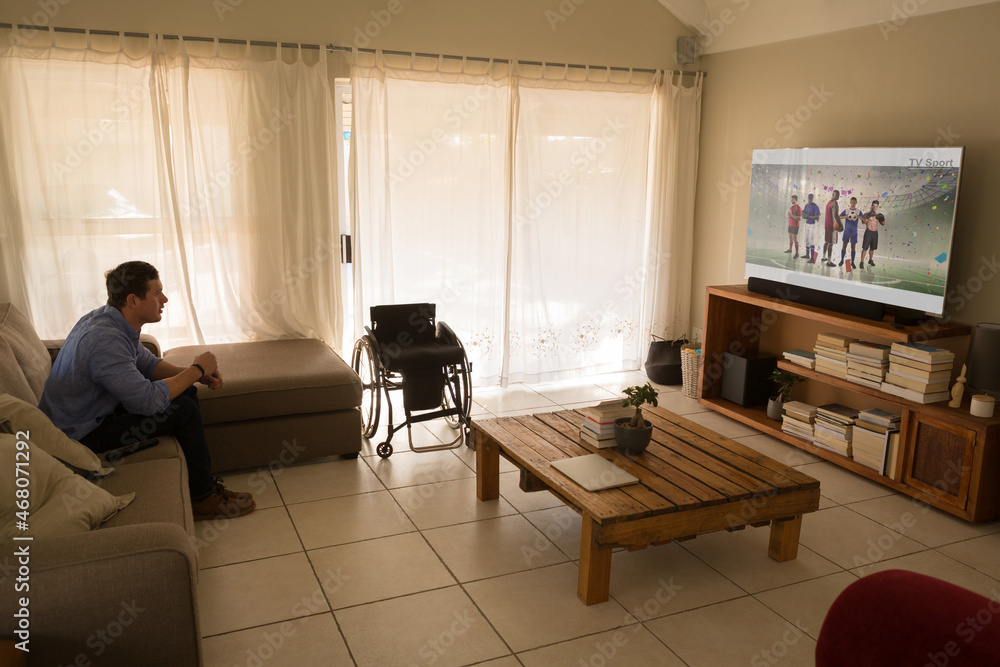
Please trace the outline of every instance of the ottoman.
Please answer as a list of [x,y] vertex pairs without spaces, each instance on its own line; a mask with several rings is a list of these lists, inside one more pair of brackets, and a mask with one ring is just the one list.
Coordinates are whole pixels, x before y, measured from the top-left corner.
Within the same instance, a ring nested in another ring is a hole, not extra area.
[[288,340],[178,347],[164,353],[163,359],[180,366],[189,366],[197,355],[207,350],[216,354],[224,386],[214,391],[197,384],[213,472],[284,465],[335,455],[356,457],[361,449],[361,429],[360,410],[362,388],[360,378],[328,345],[316,339],[286,339]]

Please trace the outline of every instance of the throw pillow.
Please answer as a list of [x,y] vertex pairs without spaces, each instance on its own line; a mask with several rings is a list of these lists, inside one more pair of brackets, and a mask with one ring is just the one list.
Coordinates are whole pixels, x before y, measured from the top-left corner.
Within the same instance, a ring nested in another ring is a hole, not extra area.
[[34,447],[43,449],[52,456],[77,469],[100,476],[106,476],[111,470],[102,467],[102,462],[98,455],[81,443],[71,439],[55,426],[45,414],[35,406],[8,394],[0,394],[0,433],[15,434],[19,432],[27,432]]
[[[16,535],[43,538],[89,531],[109,519],[133,500],[134,493],[116,497],[73,472],[30,440],[16,435],[0,434],[0,478],[3,488],[11,490],[0,495],[0,539],[9,540]],[[31,483],[26,487],[18,479],[28,479]],[[27,474],[17,473],[17,468],[25,470]]]

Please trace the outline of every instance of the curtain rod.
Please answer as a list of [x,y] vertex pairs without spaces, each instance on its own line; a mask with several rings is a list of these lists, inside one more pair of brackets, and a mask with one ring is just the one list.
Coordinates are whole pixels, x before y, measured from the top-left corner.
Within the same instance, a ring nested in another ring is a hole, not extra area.
[[[328,44],[322,47],[316,44],[306,44],[226,38],[217,38],[218,43],[240,45],[249,44],[253,46],[314,49],[325,48],[329,51],[342,52],[353,52],[353,47]],[[610,71],[647,73],[654,74],[659,70],[647,68],[634,68],[615,66],[601,66],[566,63],[557,63],[537,61],[517,60],[517,64],[534,66],[563,67],[573,69],[604,69]],[[412,56],[426,58],[441,58],[451,60],[467,60],[477,62],[493,62],[509,64],[512,60],[504,58],[490,58],[474,56],[462,56],[389,50],[382,49],[382,53],[395,56]],[[89,30],[91,35],[114,36],[123,35],[127,37],[148,38],[150,33],[126,31],[98,30]],[[48,26],[0,23],[0,28],[27,30],[48,31]],[[672,74],[708,76],[704,71],[662,70],[666,73]],[[87,30],[79,28],[71,28],[53,27],[52,31],[65,33],[86,34]],[[183,36],[183,40],[197,42],[215,42],[216,38],[192,36]],[[377,50],[370,48],[358,48],[357,52],[374,54]],[[181,36],[164,34],[163,39],[179,39]]]

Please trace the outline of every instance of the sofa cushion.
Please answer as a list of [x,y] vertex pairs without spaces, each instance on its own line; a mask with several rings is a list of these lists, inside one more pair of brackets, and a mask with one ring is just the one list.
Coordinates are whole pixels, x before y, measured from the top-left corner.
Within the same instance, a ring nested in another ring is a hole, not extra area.
[[51,360],[49,351],[36,333],[33,326],[24,315],[9,303],[0,304],[0,392],[11,394],[31,404],[37,404],[41,397],[45,382],[51,370]]
[[190,503],[186,468],[182,459],[167,458],[163,459],[141,461],[119,466],[112,475],[97,482],[102,489],[112,494],[135,492],[135,498],[128,510],[106,522],[105,527],[136,525],[150,523],[172,523],[185,529],[189,534],[193,534],[193,522],[190,518]]
[[183,347],[169,350],[163,358],[179,366],[188,366],[198,354],[208,350],[216,355],[224,384],[222,388],[213,391],[202,385],[197,385],[205,424],[223,423],[285,415],[326,412],[357,407],[361,402],[361,383],[356,373],[326,344],[316,339],[285,340]]
[[100,457],[87,447],[76,440],[71,439],[55,426],[47,416],[33,404],[28,403],[16,397],[6,394],[0,394],[0,433],[15,434],[19,432],[27,432],[33,446],[44,450],[50,455],[81,471],[104,475],[111,472],[110,468],[102,468],[103,463]]
[[[28,440],[7,434],[0,434],[0,478],[4,479],[4,487],[13,491],[0,496],[0,536],[9,539],[16,535],[27,535],[38,538],[66,535],[91,530],[112,517],[132,501],[132,493],[116,497],[72,472],[64,465]],[[18,505],[14,488],[18,488],[15,467],[17,461],[25,462],[25,454],[27,459],[25,468],[29,473],[30,485],[27,510]],[[20,521],[26,521],[27,530],[17,527]],[[28,511],[26,518],[16,515],[17,511]]]

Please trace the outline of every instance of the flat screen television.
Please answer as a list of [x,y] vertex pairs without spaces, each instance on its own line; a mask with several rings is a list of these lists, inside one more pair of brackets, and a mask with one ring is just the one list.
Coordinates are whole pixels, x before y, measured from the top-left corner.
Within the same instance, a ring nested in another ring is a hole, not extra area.
[[937,315],[943,315],[964,149],[960,147],[936,148],[810,148],[753,150],[745,271],[748,276]]

